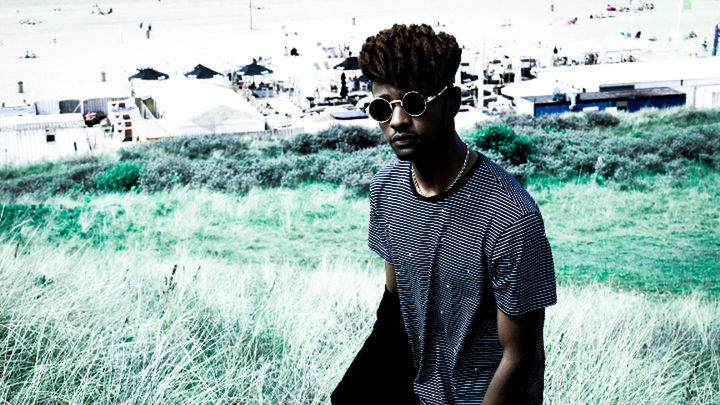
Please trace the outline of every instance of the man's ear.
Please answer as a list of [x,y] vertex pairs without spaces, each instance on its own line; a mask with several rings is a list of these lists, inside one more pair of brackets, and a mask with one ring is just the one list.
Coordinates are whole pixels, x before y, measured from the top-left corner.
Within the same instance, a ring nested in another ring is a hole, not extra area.
[[460,87],[456,86],[452,86],[449,90],[448,99],[448,104],[449,110],[452,116],[455,116],[458,112],[460,108],[461,104],[461,91]]

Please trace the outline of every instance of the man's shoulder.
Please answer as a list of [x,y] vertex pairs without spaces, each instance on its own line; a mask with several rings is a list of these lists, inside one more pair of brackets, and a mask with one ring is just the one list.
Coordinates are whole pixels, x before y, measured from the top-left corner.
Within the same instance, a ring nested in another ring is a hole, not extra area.
[[370,188],[371,193],[383,188],[392,187],[402,181],[403,174],[407,169],[407,162],[396,160],[385,165],[385,166],[375,173],[371,181]]
[[517,216],[523,216],[531,212],[539,212],[538,206],[527,190],[508,172],[504,168],[485,156],[482,156],[483,161],[476,174],[480,179],[482,184],[491,190],[484,190],[490,198],[490,205],[507,213],[511,211]]

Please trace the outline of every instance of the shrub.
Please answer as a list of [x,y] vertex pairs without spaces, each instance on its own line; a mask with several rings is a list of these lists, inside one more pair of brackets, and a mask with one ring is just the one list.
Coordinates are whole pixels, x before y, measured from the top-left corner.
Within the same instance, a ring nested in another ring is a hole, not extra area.
[[566,130],[574,130],[585,129],[587,126],[587,122],[583,114],[569,113],[562,114],[542,115],[535,119],[536,127],[543,128],[547,128],[559,131]]
[[0,237],[13,231],[17,231],[21,226],[26,225],[33,227],[44,225],[47,221],[47,217],[51,211],[50,208],[41,204],[38,205],[34,204],[29,205],[25,204],[2,204],[0,207],[1,216],[0,217]]
[[217,154],[227,157],[241,158],[247,155],[248,149],[248,141],[241,136],[231,135],[224,136],[214,135],[205,135],[201,136],[185,136],[163,139],[155,142],[136,144],[119,149],[120,160],[128,161],[137,160],[150,160],[169,155],[182,156],[191,159],[206,159]]
[[285,148],[300,154],[305,154],[316,153],[322,150],[329,150],[343,152],[351,152],[376,146],[383,143],[383,139],[381,131],[377,128],[370,129],[360,126],[350,126],[334,125],[326,129],[313,134],[307,133],[298,134],[285,144]]
[[236,192],[247,192],[251,186],[258,184],[251,172],[252,169],[245,162],[233,159],[221,158],[213,158],[206,161],[194,162],[192,166],[192,173],[191,186],[198,187],[204,186],[214,190]]
[[297,185],[310,182],[323,181],[327,167],[329,166],[333,158],[329,153],[320,153],[318,154],[297,156],[292,158],[292,163],[288,170],[284,175],[281,181],[280,185],[284,187],[293,187]]
[[315,135],[310,133],[303,132],[294,136],[290,140],[285,142],[284,147],[285,151],[289,150],[297,153],[304,154],[316,153],[319,149],[317,144],[315,140]]
[[275,187],[280,186],[283,176],[291,169],[293,165],[290,160],[284,157],[277,157],[279,158],[267,159],[259,159],[255,158],[251,159],[247,162],[247,181],[253,183],[267,187]]
[[394,154],[390,148],[384,147],[378,147],[351,153],[334,155],[324,172],[322,179],[324,181],[336,184],[343,184],[351,188],[359,191],[365,193],[369,191],[370,182],[374,174],[386,164],[394,159]]
[[193,174],[193,163],[190,159],[171,155],[167,156],[143,163],[142,169],[138,183],[141,190],[152,192],[164,190],[177,185],[183,185],[187,184],[191,181]]
[[506,126],[496,125],[492,125],[482,131],[470,136],[476,146],[482,149],[496,152],[502,156],[504,160],[516,165],[526,163],[533,149],[532,142],[527,138],[518,136],[513,129]]
[[7,180],[25,177],[37,174],[46,174],[54,168],[58,164],[54,162],[40,162],[23,166],[5,165],[0,166],[0,180]]
[[150,143],[134,143],[130,145],[123,145],[118,150],[119,161],[124,161],[149,160],[154,159],[153,147]]
[[605,128],[612,127],[616,127],[620,123],[620,119],[615,115],[605,111],[593,111],[584,113],[587,124],[587,129],[591,129],[596,127]]
[[[512,114],[504,117],[503,122],[506,126],[517,128],[518,127],[536,127],[537,125],[535,119],[532,115],[526,114]],[[484,129],[479,125],[475,125],[480,129]]]
[[342,152],[352,152],[381,145],[384,141],[384,137],[381,131],[377,128],[369,129],[365,127],[357,126],[344,127],[342,141],[338,143],[335,149]]
[[128,191],[133,187],[138,185],[140,177],[141,165],[130,162],[119,162],[99,176],[96,181],[98,188],[107,191]]

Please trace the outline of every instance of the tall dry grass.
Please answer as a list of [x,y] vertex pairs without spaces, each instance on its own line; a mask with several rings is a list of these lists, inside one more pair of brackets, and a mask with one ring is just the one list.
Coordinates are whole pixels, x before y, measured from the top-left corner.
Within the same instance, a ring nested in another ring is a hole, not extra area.
[[[163,403],[323,404],[368,334],[382,291],[383,276],[380,268],[341,260],[323,261],[314,266],[266,264],[238,265],[181,252],[162,258],[146,251],[98,252],[91,248],[72,250],[42,245],[15,256],[15,245],[5,243],[0,248],[0,399],[10,404],[57,403],[155,404]],[[561,286],[558,304],[547,311],[546,332],[547,357],[546,394],[548,404],[710,404],[720,402],[719,302],[692,295],[661,299],[616,292],[597,286]]]

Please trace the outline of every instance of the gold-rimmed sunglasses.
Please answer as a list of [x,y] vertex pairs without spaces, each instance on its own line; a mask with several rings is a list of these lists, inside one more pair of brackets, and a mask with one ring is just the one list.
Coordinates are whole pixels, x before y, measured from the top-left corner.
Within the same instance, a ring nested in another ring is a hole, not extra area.
[[418,91],[408,91],[398,100],[389,100],[382,98],[374,98],[367,107],[366,111],[369,116],[375,120],[381,123],[391,120],[394,104],[399,103],[405,112],[412,117],[419,117],[426,111],[428,103],[441,96],[448,86],[446,86],[436,95],[425,98]]

